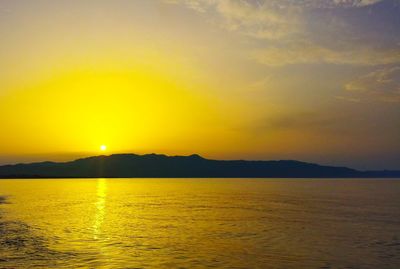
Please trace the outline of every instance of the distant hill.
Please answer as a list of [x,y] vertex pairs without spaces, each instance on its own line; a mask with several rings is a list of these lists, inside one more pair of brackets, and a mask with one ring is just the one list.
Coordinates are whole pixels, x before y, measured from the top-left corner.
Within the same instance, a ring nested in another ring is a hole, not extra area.
[[400,171],[360,171],[349,168],[343,167],[324,166],[315,164],[289,160],[271,161],[253,161],[235,160],[231,161],[215,160],[206,159],[198,155],[182,156],[170,156],[154,154],[141,155],[131,154],[114,154],[116,155],[90,157],[67,162],[44,162],[25,164],[8,165],[0,166],[0,178],[95,178],[99,177],[112,178],[133,178],[137,177],[146,178],[154,177],[169,178],[197,177],[202,178],[212,177],[217,178],[306,178],[335,178],[378,177],[400,177]]

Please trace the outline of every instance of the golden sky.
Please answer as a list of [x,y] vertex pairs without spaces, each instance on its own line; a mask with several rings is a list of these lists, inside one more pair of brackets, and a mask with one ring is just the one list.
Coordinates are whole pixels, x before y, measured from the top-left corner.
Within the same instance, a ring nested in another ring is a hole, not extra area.
[[400,2],[396,0],[153,0],[146,1],[112,0],[66,1],[62,0],[0,0],[0,163],[40,160],[67,160],[83,156],[101,154],[100,145],[107,145],[107,154],[129,152],[141,154],[154,152],[172,155],[197,153],[209,158],[228,159],[293,159],[360,168],[400,168],[400,15]]

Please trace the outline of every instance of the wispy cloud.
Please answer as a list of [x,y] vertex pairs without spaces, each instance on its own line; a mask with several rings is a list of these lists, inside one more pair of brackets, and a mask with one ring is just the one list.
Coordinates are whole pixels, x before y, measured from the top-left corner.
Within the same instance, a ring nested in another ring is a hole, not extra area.
[[294,64],[307,64],[324,63],[331,64],[354,65],[367,65],[365,66],[392,64],[400,62],[400,50],[396,49],[375,49],[367,46],[353,47],[349,45],[349,47],[340,49],[333,49],[328,47],[324,47],[310,42],[294,42],[290,44],[277,47],[270,47],[262,49],[259,49],[251,53],[251,57],[261,63],[270,66],[282,66]]
[[341,5],[355,7],[359,7],[371,5],[375,4],[382,1],[383,0],[334,0],[333,2],[338,5]]
[[201,12],[209,12],[217,15],[221,27],[230,31],[236,31],[242,34],[253,37],[257,39],[270,39],[274,40],[284,38],[300,31],[301,22],[298,14],[300,10],[298,6],[292,5],[286,5],[285,8],[276,5],[276,1],[267,2],[259,0],[185,0],[166,0],[167,3],[181,4],[191,9]]
[[365,98],[373,98],[374,100],[378,100],[386,102],[400,102],[400,66],[396,66],[394,67],[387,67],[376,70],[365,75],[361,76],[350,82],[345,85],[345,89],[349,92],[356,94]]
[[268,121],[267,122],[266,127],[270,129],[284,130],[289,129],[289,130],[298,129],[308,129],[308,130],[312,129],[327,130],[332,131],[332,129],[335,129],[335,123],[338,123],[337,118],[333,118],[332,116],[323,115],[319,112],[311,111],[296,111],[296,113],[290,114],[278,115]]
[[330,38],[329,42],[322,43],[318,41],[319,37],[309,27],[316,23],[310,20],[310,11],[317,9],[322,10],[332,8],[357,8],[376,4],[383,0],[272,0],[268,1],[260,0],[166,0],[170,3],[181,4],[200,12],[208,12],[212,15],[216,15],[221,27],[230,31],[235,32],[253,39],[258,42],[257,48],[249,48],[250,57],[262,64],[275,67],[296,64],[317,64],[321,63],[330,64],[363,65],[367,66],[400,63],[400,47],[396,45],[381,47],[361,42],[356,33],[342,35],[341,31],[349,31],[350,26],[343,20],[339,28],[335,27],[332,19],[320,22],[322,31],[327,36],[336,36],[336,38]]

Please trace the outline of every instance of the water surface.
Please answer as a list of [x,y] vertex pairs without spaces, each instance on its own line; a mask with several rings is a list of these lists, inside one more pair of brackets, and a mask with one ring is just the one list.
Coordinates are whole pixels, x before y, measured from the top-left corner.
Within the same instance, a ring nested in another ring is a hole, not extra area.
[[400,268],[400,180],[254,179],[47,179],[43,180],[0,180],[0,268],[396,268]]

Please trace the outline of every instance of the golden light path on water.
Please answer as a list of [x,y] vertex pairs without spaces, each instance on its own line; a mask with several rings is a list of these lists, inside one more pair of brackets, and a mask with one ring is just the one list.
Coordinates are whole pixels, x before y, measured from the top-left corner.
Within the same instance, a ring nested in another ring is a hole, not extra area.
[[106,206],[107,186],[107,180],[103,178],[101,178],[97,180],[97,190],[96,197],[97,197],[95,205],[96,209],[95,214],[93,229],[93,235],[96,240],[101,236],[102,232],[102,228],[105,217]]

